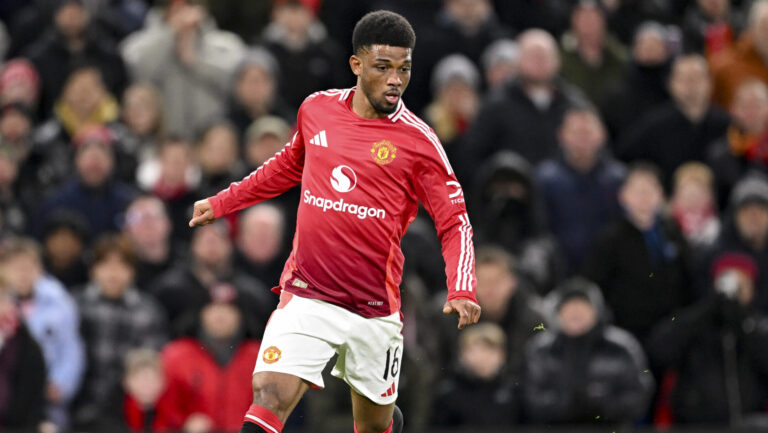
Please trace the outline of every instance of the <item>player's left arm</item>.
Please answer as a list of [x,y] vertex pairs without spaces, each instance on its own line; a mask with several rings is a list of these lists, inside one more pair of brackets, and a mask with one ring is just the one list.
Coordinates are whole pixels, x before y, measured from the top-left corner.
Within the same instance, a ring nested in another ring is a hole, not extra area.
[[478,322],[481,311],[476,298],[476,286],[474,248],[472,240],[473,232],[464,201],[463,191],[436,137],[434,137],[435,142],[427,144],[433,149],[418,164],[413,181],[417,195],[434,221],[442,247],[442,253],[446,266],[448,294],[443,310],[447,314],[459,314],[459,328]]

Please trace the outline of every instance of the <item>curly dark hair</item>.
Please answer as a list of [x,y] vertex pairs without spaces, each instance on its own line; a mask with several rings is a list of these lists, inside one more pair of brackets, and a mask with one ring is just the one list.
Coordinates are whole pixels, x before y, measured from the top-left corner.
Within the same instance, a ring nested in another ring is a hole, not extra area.
[[353,51],[356,54],[375,44],[387,45],[414,49],[416,36],[412,27],[408,21],[402,16],[394,12],[383,10],[379,10],[367,14],[360,19],[355,26],[352,39]]

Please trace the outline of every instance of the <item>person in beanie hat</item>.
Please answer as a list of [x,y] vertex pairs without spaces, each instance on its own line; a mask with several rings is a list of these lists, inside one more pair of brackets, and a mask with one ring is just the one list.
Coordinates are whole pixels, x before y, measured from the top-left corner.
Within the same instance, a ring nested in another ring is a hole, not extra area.
[[[757,265],[757,269],[768,269],[768,179],[760,175],[753,174],[744,178],[735,185],[730,197],[730,209],[724,220],[723,229],[714,246],[708,251],[702,255],[698,267],[696,287],[699,292],[705,293],[711,283],[706,279],[718,256],[727,251],[737,251],[750,257]],[[768,275],[757,275],[755,282],[755,306],[764,313],[768,313]]]
[[594,424],[618,426],[630,424],[642,416],[650,400],[654,386],[653,376],[648,373],[645,357],[638,341],[628,332],[607,323],[600,289],[593,283],[582,278],[574,278],[564,282],[544,300],[551,317],[546,326],[542,326],[526,348],[523,373],[520,375],[524,417],[534,424],[543,423]]
[[30,109],[36,109],[40,91],[40,79],[36,69],[28,60],[21,58],[8,60],[0,72],[0,104],[4,105],[10,103],[21,103]]
[[709,274],[709,293],[704,299],[660,322],[651,335],[648,346],[651,359],[657,367],[677,371],[677,381],[671,397],[673,416],[677,424],[692,424],[727,425],[731,428],[752,431],[758,424],[752,418],[766,420],[764,409],[768,400],[768,317],[755,307],[755,282],[759,274],[758,263],[750,256],[738,251],[725,251],[715,256]]

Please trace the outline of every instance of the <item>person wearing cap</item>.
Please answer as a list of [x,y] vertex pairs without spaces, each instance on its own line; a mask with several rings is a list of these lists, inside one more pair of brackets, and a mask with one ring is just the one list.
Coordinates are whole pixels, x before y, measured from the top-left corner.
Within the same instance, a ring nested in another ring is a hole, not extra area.
[[92,125],[84,128],[74,138],[73,143],[75,156],[74,163],[76,172],[70,179],[56,189],[39,207],[37,213],[37,234],[42,229],[47,218],[57,210],[65,209],[82,215],[88,221],[89,239],[93,239],[104,233],[118,231],[118,215],[122,213],[134,194],[129,186],[113,179],[115,156],[113,136],[110,130],[104,126]]
[[505,83],[516,76],[518,68],[519,54],[519,50],[516,42],[511,39],[499,39],[488,46],[484,51],[481,58],[485,82],[490,90],[500,88]]
[[128,36],[121,44],[121,52],[134,81],[146,81],[157,87],[164,100],[164,125],[169,133],[182,134],[200,127],[211,118],[224,115],[234,72],[245,54],[246,48],[242,41],[235,34],[218,29],[201,2],[193,0],[164,0],[146,15],[145,28]]
[[279,117],[270,115],[261,117],[250,124],[245,132],[244,139],[244,148],[245,158],[250,170],[255,170],[277,153],[282,150],[286,143],[290,138],[291,128],[285,120]]
[[278,84],[281,77],[277,60],[268,50],[262,47],[256,47],[249,50],[235,72],[235,82],[227,118],[237,127],[239,136],[243,137],[250,125],[264,117],[271,116],[282,118],[286,122],[296,122],[296,111],[288,105],[278,91]]
[[333,40],[329,37],[323,24],[315,15],[314,0],[273,0],[271,21],[263,30],[260,41],[266,49],[270,51],[277,61],[280,72],[278,83],[278,94],[294,111],[298,108],[307,95],[322,89],[346,87],[350,83],[346,73],[344,58],[345,51]]
[[[431,125],[449,155],[452,153],[454,145],[464,134],[474,120],[479,108],[481,77],[478,69],[466,56],[459,54],[454,54],[443,58],[434,68],[431,84],[433,89],[434,100],[426,107],[424,119]],[[458,160],[454,159],[454,164],[458,164]]]
[[47,118],[64,88],[69,75],[84,65],[94,67],[103,77],[106,88],[113,94],[121,94],[128,81],[126,69],[113,40],[97,31],[92,24],[91,16],[81,0],[57,0],[52,2],[54,6],[53,15],[53,26],[46,31],[39,40],[25,50],[24,56],[32,62],[40,75],[41,96],[38,114],[40,118]]
[[74,422],[78,427],[87,428],[103,420],[118,417],[122,408],[121,379],[123,375],[122,360],[129,351],[138,348],[161,349],[167,340],[167,328],[164,312],[156,300],[146,293],[139,291],[134,282],[135,276],[136,256],[128,242],[116,236],[105,236],[97,240],[93,248],[93,258],[90,268],[91,280],[77,294],[78,307],[81,314],[81,330],[87,349],[87,370],[74,414]]
[[704,298],[688,308],[673,313],[654,328],[649,341],[649,355],[655,365],[676,372],[677,378],[671,397],[672,413],[677,424],[707,424],[711,426],[725,426],[742,431],[757,431],[758,424],[751,424],[752,417],[766,421],[765,408],[768,403],[768,317],[755,306],[756,280],[767,269],[742,251],[722,251],[716,256],[706,274],[709,278],[708,293]]
[[21,103],[32,110],[36,109],[40,92],[40,78],[38,73],[34,66],[27,60],[22,58],[10,59],[5,63],[0,71],[0,104]]
[[535,176],[543,200],[548,227],[556,239],[569,272],[573,272],[581,266],[584,256],[600,231],[619,215],[618,191],[626,173],[626,168],[606,151],[607,133],[599,115],[592,107],[572,107],[566,111],[558,132],[560,155],[542,162],[536,169]]
[[162,352],[162,361],[167,366],[166,375],[169,382],[183,385],[198,397],[200,413],[209,418],[209,431],[224,432],[236,432],[242,424],[242,410],[250,405],[253,396],[250,389],[240,386],[242,379],[251,375],[254,358],[259,356],[260,342],[254,339],[254,329],[249,321],[253,318],[253,313],[242,300],[244,293],[229,283],[219,282],[209,288],[210,298],[199,307],[193,311],[194,323],[189,335],[172,341],[166,345]]
[[[724,226],[714,246],[704,254],[699,265],[697,287],[700,292],[706,291],[709,282],[701,277],[708,275],[707,271],[713,264],[716,256],[725,251],[738,251],[749,256],[756,262],[759,269],[768,269],[768,179],[758,175],[753,175],[746,177],[736,184],[730,196],[730,209],[724,220]],[[754,304],[762,311],[768,313],[768,275],[758,275],[755,282],[756,287]]]
[[630,425],[643,415],[649,404],[654,388],[654,378],[648,371],[645,355],[638,341],[628,332],[607,322],[607,313],[600,290],[593,282],[580,278],[574,278],[563,283],[544,300],[551,318],[525,348],[524,366],[520,381],[524,418],[534,424],[597,424],[604,428]]

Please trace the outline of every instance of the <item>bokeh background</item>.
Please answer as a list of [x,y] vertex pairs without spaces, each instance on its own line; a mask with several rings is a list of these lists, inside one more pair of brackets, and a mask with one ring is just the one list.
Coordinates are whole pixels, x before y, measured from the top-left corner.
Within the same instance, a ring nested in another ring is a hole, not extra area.
[[[299,104],[314,91],[355,85],[348,64],[353,24],[368,11],[387,8],[407,16],[417,33],[412,80],[403,100],[431,126],[444,145],[461,183],[475,232],[477,293],[483,312],[480,324],[458,332],[455,318],[441,315],[446,282],[439,241],[427,213],[422,211],[402,241],[406,259],[402,288],[405,349],[396,362],[402,371],[399,404],[406,416],[406,432],[473,432],[762,431],[768,424],[768,6],[766,0],[4,0],[0,1],[0,430],[27,432],[237,432],[251,400],[250,377],[264,327],[278,299],[272,291],[289,251],[299,197],[298,189],[194,231],[187,227],[193,204],[243,177],[269,159],[292,135]],[[330,377],[325,391],[310,391],[289,421],[285,432],[351,432],[349,389]]]

